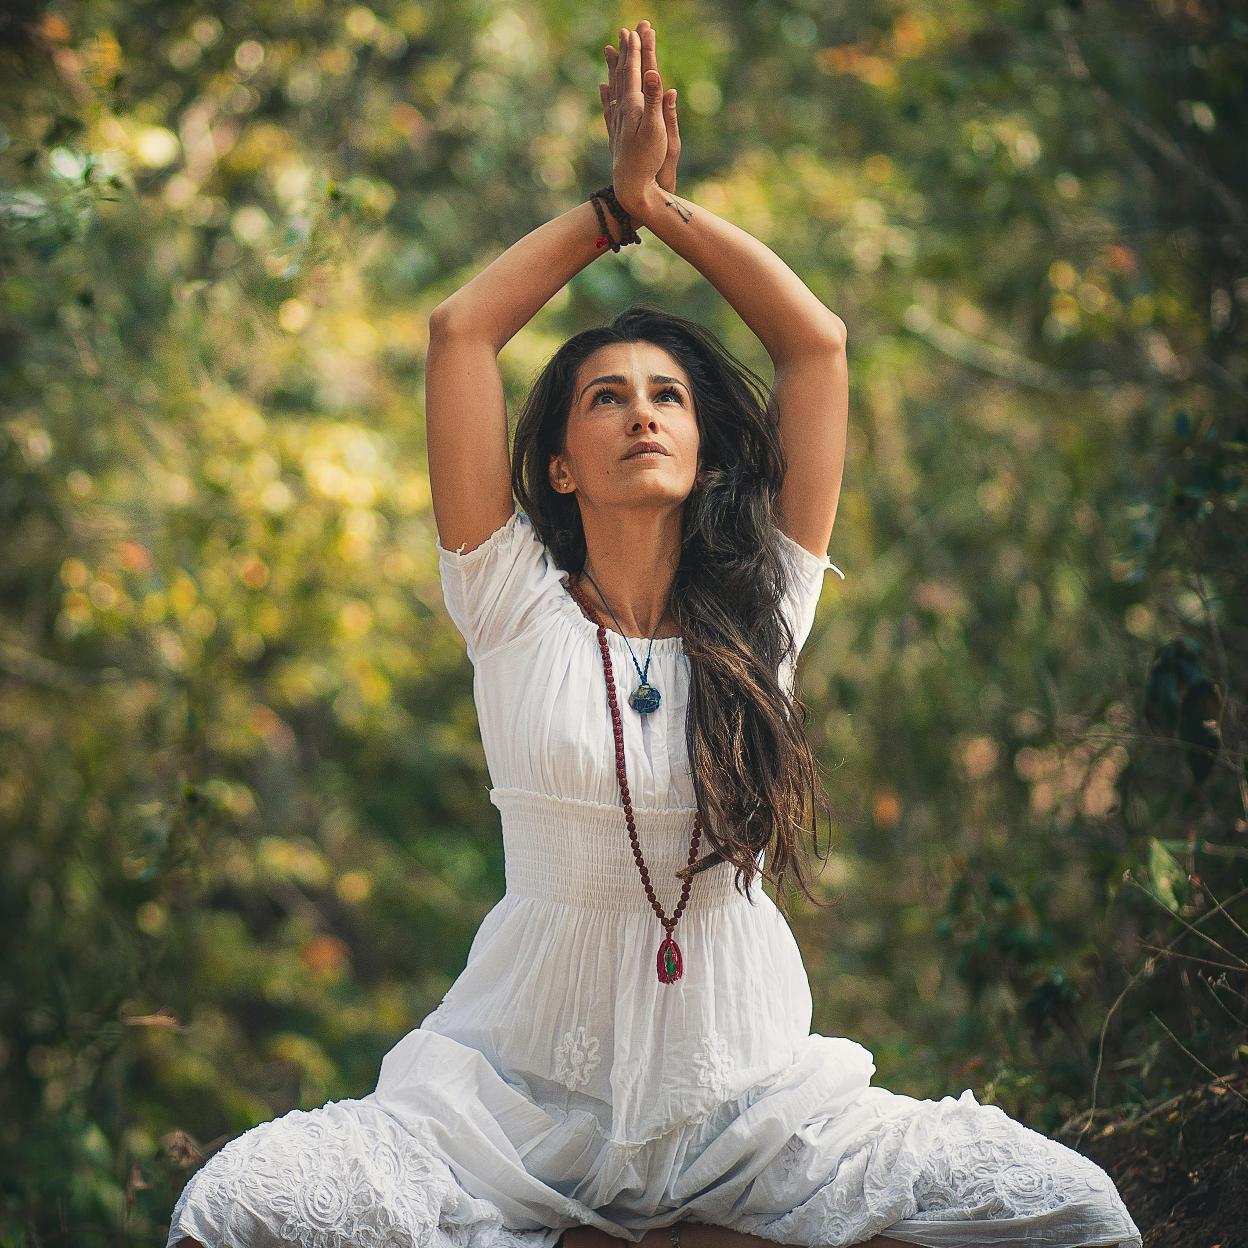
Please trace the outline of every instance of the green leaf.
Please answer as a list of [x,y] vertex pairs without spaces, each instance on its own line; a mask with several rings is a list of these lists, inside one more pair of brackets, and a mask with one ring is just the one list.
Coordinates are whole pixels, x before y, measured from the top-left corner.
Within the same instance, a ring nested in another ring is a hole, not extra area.
[[1148,864],[1149,876],[1155,893],[1172,912],[1178,913],[1181,896],[1185,893],[1187,881],[1185,872],[1177,860],[1158,838],[1150,838]]

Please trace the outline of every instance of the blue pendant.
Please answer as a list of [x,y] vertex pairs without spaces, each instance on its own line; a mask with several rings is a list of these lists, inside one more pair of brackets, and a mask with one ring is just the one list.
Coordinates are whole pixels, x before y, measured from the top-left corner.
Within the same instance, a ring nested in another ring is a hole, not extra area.
[[661,699],[659,689],[643,681],[629,696],[629,705],[638,712],[643,714],[652,712],[659,707]]

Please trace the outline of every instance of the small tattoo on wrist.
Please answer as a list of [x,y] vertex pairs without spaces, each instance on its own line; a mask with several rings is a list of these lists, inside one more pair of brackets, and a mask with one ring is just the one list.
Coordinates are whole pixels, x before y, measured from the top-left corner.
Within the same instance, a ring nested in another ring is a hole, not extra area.
[[692,214],[673,198],[668,198],[664,200],[665,206],[675,209],[680,216],[683,222],[688,223],[692,218]]

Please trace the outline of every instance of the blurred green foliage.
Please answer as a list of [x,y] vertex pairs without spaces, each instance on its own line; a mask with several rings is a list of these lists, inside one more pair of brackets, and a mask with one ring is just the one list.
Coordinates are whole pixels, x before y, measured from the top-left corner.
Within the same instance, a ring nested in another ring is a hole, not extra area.
[[[888,1087],[934,1097],[969,1086],[1044,1130],[1127,1120],[1193,1082],[1244,1068],[1248,998],[1248,781],[1244,755],[1248,173],[1244,161],[1248,25],[1228,6],[1188,3],[671,3],[662,8],[444,3],[180,5],[101,2],[10,6],[0,23],[0,781],[5,956],[0,974],[0,1235],[4,1244],[162,1243],[174,1198],[201,1155],[260,1120],[372,1089],[380,1056],[439,1000],[503,885],[501,850],[461,644],[440,604],[419,402],[428,310],[502,248],[610,178],[597,89],[617,23],[655,19],[665,80],[681,92],[682,192],[772,244],[851,330],[851,458],[832,554],[849,578],[828,593],[803,658],[802,692],[838,819],[823,884],[840,909],[793,908],[816,999],[815,1029],[867,1043]],[[501,355],[512,404],[559,341],[641,297],[701,319],[760,370],[761,346],[701,276],[650,236],[645,246],[595,260]]]

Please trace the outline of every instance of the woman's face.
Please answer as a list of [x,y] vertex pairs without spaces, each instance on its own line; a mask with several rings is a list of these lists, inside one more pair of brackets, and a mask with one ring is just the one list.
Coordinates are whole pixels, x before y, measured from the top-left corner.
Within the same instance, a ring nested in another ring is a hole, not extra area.
[[[671,353],[645,341],[609,344],[596,350],[581,365],[574,388],[567,425],[565,451],[551,461],[551,483],[559,493],[579,492],[583,501],[600,506],[636,506],[646,501],[680,503],[691,493],[700,463],[700,437],[688,374]],[[628,457],[640,442],[657,442],[668,454]]]

